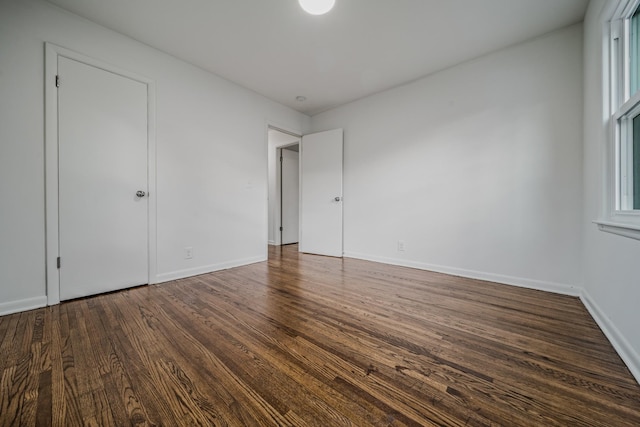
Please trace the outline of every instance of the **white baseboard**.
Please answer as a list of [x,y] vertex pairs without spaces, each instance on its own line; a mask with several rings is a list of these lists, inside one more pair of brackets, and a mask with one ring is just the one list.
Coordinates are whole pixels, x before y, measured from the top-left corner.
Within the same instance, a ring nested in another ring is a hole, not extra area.
[[[640,383],[640,354],[632,347],[624,336],[583,288],[575,286],[515,277],[484,272],[441,266],[418,262],[350,252],[344,252],[345,257],[365,260],[443,273],[458,276],[545,291],[574,296],[579,296],[582,302],[637,381]],[[156,276],[156,283],[161,283],[183,278],[250,264],[266,261],[265,255],[249,258],[167,273]],[[0,316],[44,307],[48,304],[46,295],[22,300],[0,303]]]
[[268,245],[275,246],[276,244],[277,243],[273,240],[268,240]]
[[3,303],[0,303],[0,316],[45,307],[47,304],[47,296],[39,296],[37,297]]
[[498,274],[430,264],[414,261],[382,257],[365,254],[349,252],[345,252],[344,257],[360,259],[388,264],[401,266],[431,271],[468,278],[499,283],[504,284],[572,296],[580,296],[583,288],[572,285],[542,281]]
[[208,273],[221,270],[247,265],[265,261],[268,259],[264,254],[260,256],[236,260],[189,269],[181,270],[157,275],[155,283],[161,283],[184,278]]
[[590,296],[586,290],[582,290],[580,298],[584,305],[610,342],[618,354],[622,359],[638,383],[640,383],[640,356],[630,344],[624,336],[606,314],[600,308]]
[[360,259],[388,264],[438,272],[463,277],[482,280],[567,295],[580,297],[582,302],[637,381],[640,383],[640,356],[614,324],[604,313],[585,290],[579,286],[568,285],[509,276],[430,264],[412,261],[374,256],[370,255],[350,252],[345,252],[344,257]]

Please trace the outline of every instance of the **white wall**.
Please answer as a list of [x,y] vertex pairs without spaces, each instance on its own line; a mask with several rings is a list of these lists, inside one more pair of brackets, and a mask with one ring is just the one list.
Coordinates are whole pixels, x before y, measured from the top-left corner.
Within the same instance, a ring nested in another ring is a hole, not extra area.
[[[597,218],[601,204],[602,150],[606,141],[602,86],[602,6],[614,0],[592,0],[584,27],[585,58],[582,64],[581,26],[574,26],[452,68],[412,83],[315,116],[309,127],[309,118],[156,50],[36,0],[4,0],[0,2],[0,280],[0,314],[45,304],[45,292],[43,42],[53,42],[155,80],[157,88],[158,279],[162,280],[265,258],[266,235],[273,237],[274,225],[267,227],[267,160],[266,123],[299,131],[345,128],[345,249],[349,255],[572,293],[572,286],[583,286],[585,302],[636,376],[640,379],[640,285],[640,242],[598,231],[591,221]],[[582,146],[582,65],[584,69],[584,154]],[[183,246],[194,247],[194,259],[183,260]],[[406,241],[406,252],[396,251],[399,239]]]
[[640,241],[599,231],[597,227],[592,221],[599,218],[602,205],[603,160],[604,148],[607,143],[606,129],[607,114],[603,107],[608,102],[603,91],[603,67],[607,66],[603,59],[603,44],[607,43],[607,37],[603,30],[604,20],[610,18],[602,13],[604,4],[608,10],[613,1],[592,0],[585,19],[584,140],[584,208],[583,223],[584,245],[584,274],[585,302],[636,377],[640,382]]
[[[305,116],[204,71],[123,36],[37,0],[2,0],[0,4],[0,168],[0,314],[44,304],[46,300],[45,276],[44,145],[44,41],[51,42],[155,80],[156,85],[157,211],[158,281],[266,258],[267,240],[267,123],[278,123],[288,128],[305,130],[309,119]],[[184,260],[184,246],[193,246],[193,260]]]
[[[582,26],[576,25],[523,44],[512,47],[454,67],[407,85],[378,94],[312,117],[312,131],[344,127],[344,247],[347,256],[376,260],[576,294],[581,283],[582,152],[581,145],[582,112]],[[405,241],[406,251],[397,251],[397,240]]]

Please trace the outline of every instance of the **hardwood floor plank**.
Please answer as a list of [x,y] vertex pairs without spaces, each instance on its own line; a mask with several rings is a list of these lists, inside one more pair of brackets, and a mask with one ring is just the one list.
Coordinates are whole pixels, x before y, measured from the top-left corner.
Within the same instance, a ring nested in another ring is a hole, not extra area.
[[[260,374],[254,363],[246,363],[246,356],[243,351],[234,358],[220,349],[221,345],[226,344],[219,341],[215,330],[201,327],[197,321],[196,313],[190,312],[191,316],[185,317],[185,313],[177,310],[172,310],[166,313],[166,318],[178,319],[182,325],[187,324],[190,331],[189,338],[195,342],[198,349],[211,360],[215,360],[214,365],[218,367],[221,374],[218,378],[231,392],[232,400],[243,404],[241,409],[247,401],[255,400],[256,408],[247,407],[251,410],[247,414],[243,414],[242,419],[253,419],[257,425],[269,425],[275,422],[286,424],[283,415],[288,411],[288,407],[270,391],[266,393],[259,393],[250,385],[254,377]],[[168,309],[174,307],[169,304]]]
[[[333,388],[331,379],[326,379],[310,370],[294,356],[289,353],[289,349],[291,342],[291,337],[286,334],[279,334],[272,327],[264,331],[253,327],[251,323],[246,322],[239,317],[232,316],[233,323],[225,321],[223,317],[216,317],[216,322],[224,326],[225,335],[231,333],[235,336],[243,336],[243,345],[250,351],[259,352],[266,361],[280,370],[292,379],[297,379],[305,390],[303,391],[311,396],[317,395],[322,396],[324,403],[339,410],[348,404],[348,399]],[[351,419],[358,425],[387,425],[387,423],[381,424],[382,414],[376,414],[376,408],[369,408],[366,411],[362,410],[358,411],[358,416],[351,410]],[[303,409],[296,409],[302,414],[307,412]],[[290,412],[296,413],[296,417],[300,418],[293,408]],[[318,417],[313,419],[318,421]]]
[[[51,373],[51,388],[50,392],[51,400],[51,427],[65,426],[64,421],[66,417],[65,394],[64,381],[65,383],[62,356],[62,351],[63,345],[62,343],[60,305],[56,305],[48,308],[50,319],[50,327],[45,329],[45,331],[50,330],[50,346],[49,357]],[[46,391],[39,392],[39,396]]]
[[127,415],[133,425],[159,425],[163,419],[173,419],[174,415],[171,406],[167,404],[166,397],[162,394],[155,367],[155,363],[159,354],[158,344],[150,330],[144,326],[144,320],[131,316],[125,311],[129,298],[126,292],[117,296],[118,304],[110,307],[116,313],[115,317],[120,319],[115,327],[111,326],[113,331],[111,344],[114,348],[111,357],[111,378],[119,391],[119,397],[126,410]]
[[[59,392],[61,391],[63,400],[55,409],[62,411],[62,419],[56,419],[60,426],[75,425],[82,425],[84,424],[81,412],[81,403],[76,378],[75,356],[73,352],[72,341],[70,335],[69,309],[73,309],[73,305],[70,304],[61,306],[59,319],[60,325],[59,331],[60,335],[59,349],[60,353],[60,365],[56,367],[60,369],[61,376],[55,379],[60,382],[56,385]],[[75,313],[71,311],[72,316]]]
[[66,302],[58,306],[0,317],[0,426],[20,425],[85,426],[119,425],[296,426],[636,426],[640,425],[640,388],[578,298],[359,260],[322,257],[298,253],[296,245],[281,248],[269,247],[269,261],[170,282]]
[[41,427],[51,426],[53,425],[52,402],[52,389],[51,370],[41,372],[39,376],[39,383],[36,414],[35,426]]
[[[467,368],[461,367],[461,365],[454,363],[440,360],[440,363],[444,362],[444,364],[453,368],[457,369],[466,373],[470,372]],[[481,376],[480,374],[476,373],[473,375],[477,376]],[[369,331],[369,334],[373,334],[373,332]],[[431,356],[431,358],[435,358],[435,356]],[[346,358],[344,355],[341,357]],[[322,332],[318,332],[319,335]],[[335,337],[332,338],[335,340]],[[314,333],[314,335],[318,335],[316,334]],[[445,388],[446,390],[446,387],[442,387]]]
[[[228,390],[216,390],[218,394],[224,396],[229,402],[230,414],[242,420],[244,425],[269,425],[273,423],[273,416],[277,419],[282,418],[249,387],[227,366],[210,351],[207,346],[193,337],[192,325],[193,321],[187,317],[187,329],[183,328],[181,324],[176,321],[176,317],[165,314],[162,307],[155,305],[153,313],[149,309],[148,304],[141,303],[136,309],[148,323],[147,324],[156,334],[154,339],[164,344],[160,347],[164,351],[168,348],[172,349],[171,355],[180,361],[186,370],[192,362],[194,357],[202,362],[199,366],[212,368],[199,372],[202,375],[214,375],[205,384],[219,384],[225,386]],[[245,404],[249,401],[261,404],[256,407]],[[131,316],[135,316],[135,312],[131,312]],[[184,354],[183,349],[189,350]]]
[[14,365],[22,349],[21,342],[22,338],[25,334],[26,320],[26,314],[24,317],[22,312],[13,315],[5,316],[9,318],[6,323],[8,327],[3,340],[0,346],[0,353],[3,357],[0,357],[0,373]]
[[[243,310],[243,313],[246,311],[248,310]],[[314,334],[314,336],[315,336],[315,335]],[[333,377],[333,376],[332,375],[332,377]],[[444,388],[443,387],[443,389],[444,389]]]
[[[211,321],[223,328],[217,332],[217,342],[224,343],[229,343],[230,348],[223,348],[224,352],[233,353],[234,347],[247,354],[248,359],[255,362],[259,361],[260,368],[269,372],[251,373],[251,382],[259,384],[263,382],[278,395],[305,394],[309,397],[303,407],[282,408],[280,412],[285,414],[293,411],[298,417],[303,415],[312,418],[318,425],[337,424],[345,424],[346,418],[339,410],[346,402],[343,396],[338,395],[328,386],[310,375],[299,366],[292,364],[292,358],[284,351],[280,351],[287,346],[288,336],[282,336],[286,342],[280,342],[254,329],[237,317],[233,317],[231,322],[225,319],[226,311],[219,312],[210,310],[205,306],[199,304],[197,311],[203,316],[200,320],[204,323]],[[285,374],[282,384],[275,384],[267,379],[277,378],[276,370]],[[358,425],[368,425],[372,422],[356,417],[351,411],[351,421],[356,421]],[[323,420],[323,414],[331,414],[329,419]],[[273,395],[272,391],[261,390],[262,394],[268,393]],[[321,400],[313,398],[315,396],[322,396]],[[368,413],[365,418],[370,418]]]
[[[141,399],[133,386],[126,368],[129,364],[121,359],[121,355],[116,351],[115,346],[111,337],[100,339],[100,331],[107,330],[116,331],[118,336],[123,332],[118,324],[112,323],[114,318],[111,314],[107,314],[101,302],[102,298],[86,300],[86,305],[82,306],[84,316],[93,321],[85,323],[93,352],[94,362],[105,390],[106,407],[109,411],[107,415],[113,417],[116,425],[153,425],[153,416],[149,415],[148,409],[141,403]],[[90,313],[96,313],[98,316],[90,316]],[[161,416],[155,415],[156,420]]]

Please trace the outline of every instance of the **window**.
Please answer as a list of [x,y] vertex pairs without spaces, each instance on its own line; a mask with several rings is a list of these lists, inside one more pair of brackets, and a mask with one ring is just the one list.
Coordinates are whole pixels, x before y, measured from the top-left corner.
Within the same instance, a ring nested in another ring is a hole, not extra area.
[[618,134],[616,162],[618,165],[618,182],[616,190],[617,199],[615,208],[621,212],[640,211],[640,103],[628,111],[624,111],[622,116],[618,118],[617,123],[619,130]]
[[611,128],[607,173],[607,194],[605,210],[605,219],[597,222],[602,230],[640,239],[640,0],[621,0],[620,5],[611,22],[610,69],[611,118],[610,122]]
[[636,95],[640,86],[640,9],[636,8],[630,18],[622,20],[618,25],[622,24],[623,44],[628,46],[622,58],[617,60],[623,72],[622,84],[628,82],[629,90],[627,94],[622,87],[622,104],[617,112],[619,132],[618,150],[619,178],[617,210],[626,211],[640,210],[640,104],[637,99]]

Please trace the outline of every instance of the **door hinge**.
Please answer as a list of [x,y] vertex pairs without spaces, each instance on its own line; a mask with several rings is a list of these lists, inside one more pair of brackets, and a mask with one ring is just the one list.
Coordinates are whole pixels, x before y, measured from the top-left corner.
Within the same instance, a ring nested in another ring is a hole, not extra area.
[[281,231],[283,231],[283,227],[281,225],[280,230]]
[[620,39],[623,31],[624,31],[624,21],[621,19],[617,19],[611,22],[611,37],[613,41],[616,41]]
[[61,257],[57,257],[57,268],[60,269],[61,267]]
[[283,162],[283,158],[281,155],[280,160],[281,164]]
[[55,85],[58,89],[60,86],[60,79],[59,75],[56,75],[55,78]]

